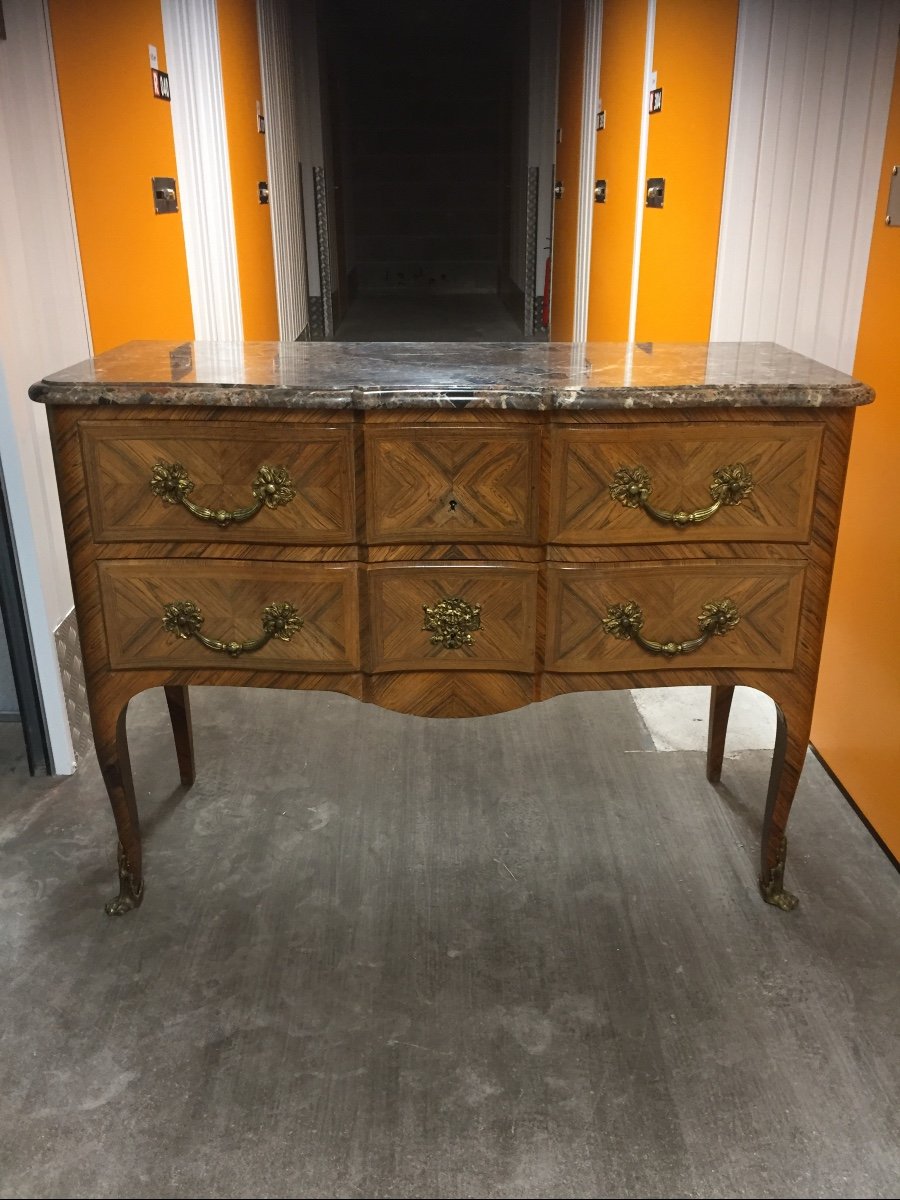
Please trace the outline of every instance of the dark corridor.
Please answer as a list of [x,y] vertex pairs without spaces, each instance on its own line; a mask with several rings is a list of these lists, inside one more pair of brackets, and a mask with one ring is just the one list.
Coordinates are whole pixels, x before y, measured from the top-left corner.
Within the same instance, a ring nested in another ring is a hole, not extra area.
[[520,233],[513,209],[518,197],[512,176],[524,167],[527,132],[527,9],[525,3],[467,0],[452,4],[339,0],[320,5],[326,150],[332,184],[335,331],[341,340],[489,340],[522,337],[521,306],[510,278],[513,237]]

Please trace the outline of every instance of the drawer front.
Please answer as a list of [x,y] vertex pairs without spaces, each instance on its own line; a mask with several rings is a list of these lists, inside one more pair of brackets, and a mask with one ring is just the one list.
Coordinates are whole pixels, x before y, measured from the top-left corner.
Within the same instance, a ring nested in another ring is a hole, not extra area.
[[[231,562],[130,560],[98,563],[101,597],[112,668],[232,669],[256,671],[345,671],[359,669],[357,567],[353,564],[321,566]],[[281,630],[290,640],[278,636],[278,619],[285,620],[286,610],[276,611],[267,631],[272,635],[258,649],[251,646],[267,634],[265,613],[273,606],[291,605],[303,624],[295,631]],[[245,647],[237,655],[202,644],[197,633],[210,640]]]
[[379,672],[406,670],[497,670],[527,672],[534,671],[538,569],[532,565],[472,566],[413,564],[400,567],[369,567],[369,594],[371,618],[372,671]]
[[537,540],[537,483],[539,471],[540,429],[532,428],[498,430],[471,426],[454,430],[443,425],[405,427],[398,430],[371,428],[366,431],[366,465],[368,493],[368,540],[372,542],[468,542],[494,540],[515,543]]
[[[95,541],[200,541],[286,544],[347,543],[355,540],[353,485],[352,432],[350,427],[178,421],[169,423],[118,421],[85,423],[81,430],[89,503]],[[211,513],[245,514],[244,518],[222,523],[195,515],[176,495]],[[259,483],[259,473],[263,467],[277,468],[285,474]]]
[[[548,622],[546,670],[564,672],[629,672],[659,668],[790,668],[794,661],[804,577],[803,561],[761,562],[732,560],[725,562],[632,564],[625,566],[548,568]],[[659,653],[642,646],[634,636],[626,636],[638,617],[640,635],[648,642],[670,646],[687,645],[687,652]],[[703,644],[691,649],[689,644],[703,639]],[[719,607],[729,601],[731,609]]]
[[[646,544],[664,541],[730,541],[801,542],[808,541],[822,433],[817,426],[755,423],[745,426],[660,425],[603,430],[575,427],[554,430],[549,540],[566,544]],[[649,513],[646,504],[668,516],[696,517],[693,521],[659,519]],[[721,503],[709,516],[696,520],[721,497]],[[638,502],[633,489],[644,494],[645,506]]]

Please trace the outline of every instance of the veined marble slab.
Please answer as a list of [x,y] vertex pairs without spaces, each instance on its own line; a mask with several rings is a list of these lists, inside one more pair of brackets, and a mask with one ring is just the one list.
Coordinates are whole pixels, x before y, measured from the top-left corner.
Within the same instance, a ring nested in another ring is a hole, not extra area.
[[49,376],[29,390],[33,400],[50,404],[189,405],[245,407],[344,408],[486,407],[536,410],[778,406],[856,406],[873,400],[871,388],[836,370],[771,343],[397,343],[161,342],[135,341]]

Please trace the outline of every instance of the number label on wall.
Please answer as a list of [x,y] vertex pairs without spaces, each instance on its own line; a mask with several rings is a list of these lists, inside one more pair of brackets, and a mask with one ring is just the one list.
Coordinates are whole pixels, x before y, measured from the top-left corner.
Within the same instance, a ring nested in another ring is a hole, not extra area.
[[151,68],[151,73],[154,97],[166,101],[170,101],[170,86],[168,73],[159,70],[155,68]]

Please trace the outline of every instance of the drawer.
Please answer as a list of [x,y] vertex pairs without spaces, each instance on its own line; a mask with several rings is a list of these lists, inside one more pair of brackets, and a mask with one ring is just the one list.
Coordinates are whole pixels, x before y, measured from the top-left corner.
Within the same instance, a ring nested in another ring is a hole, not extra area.
[[[553,431],[550,540],[566,544],[644,544],[674,541],[806,542],[809,536],[822,430],[812,425],[755,422],[751,424],[682,424],[634,426],[603,430],[576,426]],[[719,500],[721,504],[704,519],[672,522],[651,515],[646,504],[664,514],[701,515]],[[643,508],[634,493],[643,494]]]
[[[357,565],[310,565],[201,561],[103,561],[98,566],[102,607],[112,669],[156,668],[221,670],[338,672],[359,669]],[[265,615],[273,606],[291,605],[303,624],[285,640],[279,635],[278,618],[284,619],[284,609]],[[196,635],[215,641],[245,646],[237,655],[204,645]],[[247,646],[269,635],[258,649]]]
[[[81,428],[89,507],[95,541],[203,541],[286,544],[347,543],[355,540],[352,440],[352,427],[236,422],[167,421],[85,422]],[[225,524],[192,513],[178,497],[211,515],[223,512],[243,516]],[[260,476],[262,467],[278,469],[285,474]]]
[[[564,672],[629,672],[662,668],[790,668],[794,662],[805,569],[803,561],[758,562],[729,560],[688,563],[644,563],[603,567],[548,567],[548,618],[546,670]],[[654,653],[627,634],[637,624],[644,640],[671,646],[707,639],[689,653]]]
[[537,484],[539,473],[540,429],[536,427],[500,429],[470,426],[460,429],[434,424],[393,429],[372,427],[365,431],[369,542],[469,542],[491,540],[515,543],[537,541]]
[[497,670],[527,672],[534,671],[538,569],[530,564],[493,566],[411,564],[400,567],[369,567],[368,583],[371,620],[372,671],[379,672],[406,670]]

